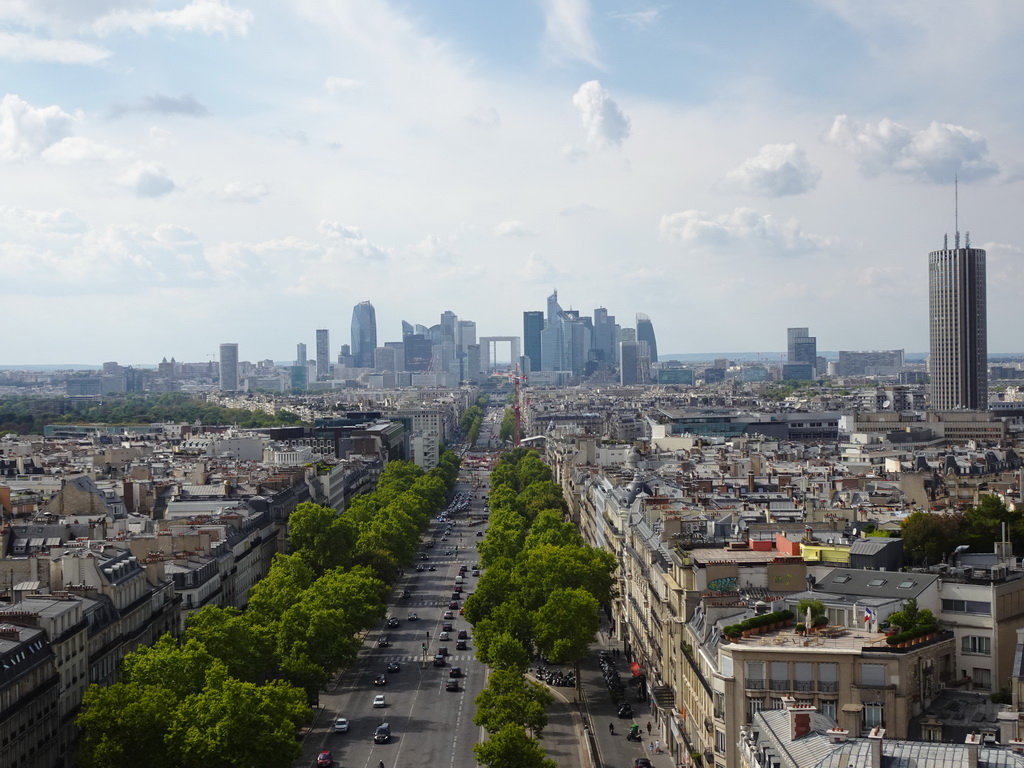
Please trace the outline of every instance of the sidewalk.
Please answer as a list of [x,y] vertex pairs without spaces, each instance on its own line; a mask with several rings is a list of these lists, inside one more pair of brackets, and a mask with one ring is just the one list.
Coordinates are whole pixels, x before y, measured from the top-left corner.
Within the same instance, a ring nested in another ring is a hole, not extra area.
[[[655,718],[650,716],[650,704],[636,701],[636,689],[627,685],[627,698],[635,711],[632,719],[620,719],[604,679],[598,658],[601,650],[613,651],[619,644],[602,631],[587,657],[579,665],[580,677],[578,689],[547,687],[556,700],[548,709],[549,721],[541,743],[548,756],[560,766],[582,766],[586,768],[632,768],[637,757],[647,757],[655,768],[677,768],[668,751],[659,754],[650,752],[650,744],[658,739],[665,743]],[[640,725],[643,738],[641,743],[626,741],[626,733],[634,722]],[[622,679],[626,683],[632,677],[626,662],[621,656],[614,661]],[[652,725],[651,735],[647,734],[646,726],[649,721]],[[614,724],[614,736],[608,731],[609,723]]]

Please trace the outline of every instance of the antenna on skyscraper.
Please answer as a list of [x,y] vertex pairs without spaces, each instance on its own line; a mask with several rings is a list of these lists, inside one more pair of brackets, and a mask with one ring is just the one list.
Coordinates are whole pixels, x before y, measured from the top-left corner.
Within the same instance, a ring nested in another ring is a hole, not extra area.
[[958,223],[958,175],[955,173],[954,180],[955,217],[955,248],[959,250],[960,244],[960,235]]

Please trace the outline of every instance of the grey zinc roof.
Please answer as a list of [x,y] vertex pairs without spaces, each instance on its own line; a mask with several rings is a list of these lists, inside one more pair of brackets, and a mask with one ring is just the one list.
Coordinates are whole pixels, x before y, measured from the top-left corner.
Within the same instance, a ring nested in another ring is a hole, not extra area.
[[[883,745],[883,768],[962,768],[968,764],[967,745],[930,742],[884,740]],[[806,764],[815,768],[858,768],[871,765],[869,739],[854,739],[845,744],[835,745],[836,751],[819,762]],[[1017,755],[1008,749],[981,747],[979,754],[978,768],[1024,768],[1024,757]]]
[[938,579],[938,575],[918,572],[881,571],[843,568],[836,568],[815,583],[814,591],[844,595],[898,599],[917,598]]
[[850,555],[872,555],[876,554],[889,546],[890,539],[878,537],[857,538],[850,546]]

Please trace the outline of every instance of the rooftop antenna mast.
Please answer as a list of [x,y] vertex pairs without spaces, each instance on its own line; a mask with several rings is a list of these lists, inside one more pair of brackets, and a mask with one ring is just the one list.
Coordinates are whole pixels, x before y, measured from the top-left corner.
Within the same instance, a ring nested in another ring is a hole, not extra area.
[[958,175],[955,173],[954,180],[955,217],[955,248],[959,250],[960,244],[960,233],[958,223]]

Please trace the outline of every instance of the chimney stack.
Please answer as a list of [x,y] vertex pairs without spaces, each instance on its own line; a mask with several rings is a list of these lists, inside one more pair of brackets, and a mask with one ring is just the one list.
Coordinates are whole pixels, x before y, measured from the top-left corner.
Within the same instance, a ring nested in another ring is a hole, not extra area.
[[874,727],[868,735],[870,760],[870,768],[883,768],[883,744],[885,729],[878,727]]
[[781,699],[789,715],[790,731],[790,737],[791,741],[795,741],[812,732],[811,716],[816,710],[815,705],[805,704],[797,704],[793,697],[787,696]]
[[979,732],[973,732],[966,737],[965,743],[967,750],[967,763],[966,768],[978,768],[979,762],[980,749],[983,738]]

